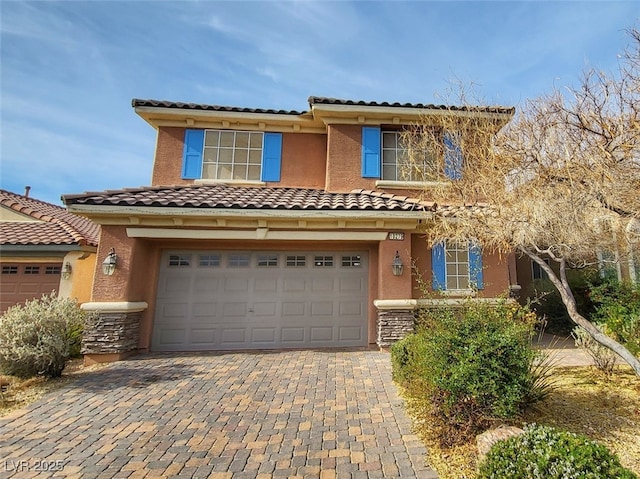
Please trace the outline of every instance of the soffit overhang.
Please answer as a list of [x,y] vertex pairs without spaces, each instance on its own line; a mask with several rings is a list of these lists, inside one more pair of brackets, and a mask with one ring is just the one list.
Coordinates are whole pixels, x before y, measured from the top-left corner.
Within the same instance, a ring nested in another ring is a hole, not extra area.
[[252,131],[311,133],[326,133],[326,128],[323,122],[315,119],[311,113],[292,114],[230,111],[202,110],[194,109],[189,110],[172,108],[147,106],[134,107],[136,113],[156,129],[160,127],[181,127],[203,129],[207,128],[216,129],[232,129]]
[[411,230],[419,229],[422,222],[432,217],[432,213],[427,211],[304,210],[258,209],[254,210],[227,208],[207,208],[203,209],[164,207],[86,205],[69,205],[69,211],[84,216],[101,225],[116,225],[141,227],[239,229],[254,229],[261,228],[291,230],[347,230],[351,229],[366,230],[394,229]]
[[360,106],[336,104],[322,104],[311,106],[314,118],[321,121],[326,125],[339,124],[369,125],[373,126],[384,125],[409,125],[419,123],[438,125],[441,118],[475,118],[488,119],[496,122],[496,125],[500,127],[506,124],[513,116],[513,112],[507,110],[498,112],[490,111],[461,109],[442,107],[423,108],[388,106]]

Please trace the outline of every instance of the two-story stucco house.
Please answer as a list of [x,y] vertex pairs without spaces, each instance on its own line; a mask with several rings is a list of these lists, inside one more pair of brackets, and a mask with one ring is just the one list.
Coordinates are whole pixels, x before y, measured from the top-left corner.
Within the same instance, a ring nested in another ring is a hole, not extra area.
[[[281,111],[133,99],[134,111],[158,131],[151,186],[62,197],[71,212],[88,217],[102,226],[92,298],[83,308],[97,311],[100,318],[85,331],[85,353],[90,361],[116,360],[134,351],[182,351],[386,346],[413,325],[413,311],[420,296],[411,266],[413,261],[438,298],[447,301],[473,294],[480,298],[491,298],[506,293],[515,274],[515,259],[484,253],[479,244],[440,244],[432,249],[420,231],[435,206],[420,194],[430,176],[406,179],[401,170],[404,151],[399,132],[421,118],[433,118],[435,129],[441,115],[466,114],[491,115],[501,124],[507,123],[515,111],[511,108],[459,109],[433,105],[362,102],[310,97],[308,111]],[[447,165],[444,158],[431,158],[424,168],[445,168],[454,179],[461,164]]]

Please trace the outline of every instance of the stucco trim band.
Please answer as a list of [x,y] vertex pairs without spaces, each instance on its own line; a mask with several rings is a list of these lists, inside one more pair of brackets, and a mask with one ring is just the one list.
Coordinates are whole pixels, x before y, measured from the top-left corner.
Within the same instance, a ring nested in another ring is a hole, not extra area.
[[221,239],[244,240],[288,240],[351,241],[382,241],[386,239],[387,232],[318,231],[292,231],[270,230],[266,228],[259,228],[255,230],[204,230],[161,228],[126,228],[127,234],[129,238],[185,239]]
[[375,307],[379,310],[412,310],[416,308],[417,304],[417,300],[413,299],[394,299],[392,300],[374,300]]
[[81,304],[81,309],[85,311],[97,311],[101,313],[127,313],[140,312],[146,310],[148,307],[148,303],[144,301],[138,302],[90,302]]

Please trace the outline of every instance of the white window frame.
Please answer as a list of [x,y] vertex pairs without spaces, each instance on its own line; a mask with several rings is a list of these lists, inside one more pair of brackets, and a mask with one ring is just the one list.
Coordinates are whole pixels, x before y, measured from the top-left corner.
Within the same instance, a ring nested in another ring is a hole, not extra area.
[[[471,267],[469,249],[468,243],[451,241],[445,241],[444,246],[445,278],[445,290],[453,293],[462,291],[465,292],[472,290]],[[457,254],[455,262],[450,259],[450,252],[458,253],[462,252],[466,252],[466,261],[457,261]],[[449,281],[450,279],[449,266],[455,266],[456,274],[452,275],[452,278],[455,278],[455,288],[450,286]],[[466,265],[466,276],[459,273],[461,265]],[[466,285],[461,285],[459,280],[466,278]]]
[[[262,173],[262,159],[264,144],[264,132],[238,130],[206,129],[204,133],[203,158],[201,178],[205,180],[254,181],[260,181]],[[238,146],[239,135],[247,135],[247,145]],[[223,135],[232,138],[232,144],[220,145]],[[259,141],[252,139],[259,137]],[[230,154],[230,158],[224,157]],[[228,174],[224,173],[228,169]]]
[[[401,143],[404,130],[381,130],[380,138],[381,144],[381,148],[380,152],[381,158],[381,171],[380,176],[382,181],[393,181],[410,183],[430,181],[434,180],[437,176],[437,171],[433,171],[431,176],[426,174],[429,170],[437,167],[437,161],[432,158],[429,158],[425,155],[422,172],[423,178],[413,178],[414,168],[411,168],[408,179],[405,172],[402,171],[403,163],[408,164],[408,149]],[[393,147],[385,146],[385,136],[394,136]],[[394,152],[394,161],[385,161],[386,157],[385,152]],[[385,175],[385,169],[394,168],[394,176]]]

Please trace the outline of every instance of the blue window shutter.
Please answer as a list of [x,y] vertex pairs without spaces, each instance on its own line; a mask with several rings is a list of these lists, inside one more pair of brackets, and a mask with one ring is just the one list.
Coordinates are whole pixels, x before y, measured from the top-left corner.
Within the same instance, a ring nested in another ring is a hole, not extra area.
[[458,180],[462,178],[463,157],[462,152],[456,132],[445,131],[444,136],[444,172],[446,177],[452,180]]
[[380,178],[381,162],[381,156],[380,152],[381,148],[381,135],[380,128],[376,127],[362,127],[362,150],[361,169],[363,178]]
[[432,286],[433,290],[446,290],[446,272],[445,249],[444,241],[436,244],[432,248]]
[[261,181],[279,182],[281,177],[282,142],[282,133],[264,133],[263,142],[263,155]]
[[469,256],[470,278],[471,286],[475,289],[480,290],[484,288],[483,281],[483,271],[482,250],[480,245],[474,241],[469,244]]
[[204,145],[204,130],[185,129],[185,135],[183,153],[182,176],[183,179],[200,179],[202,174],[203,149]]

